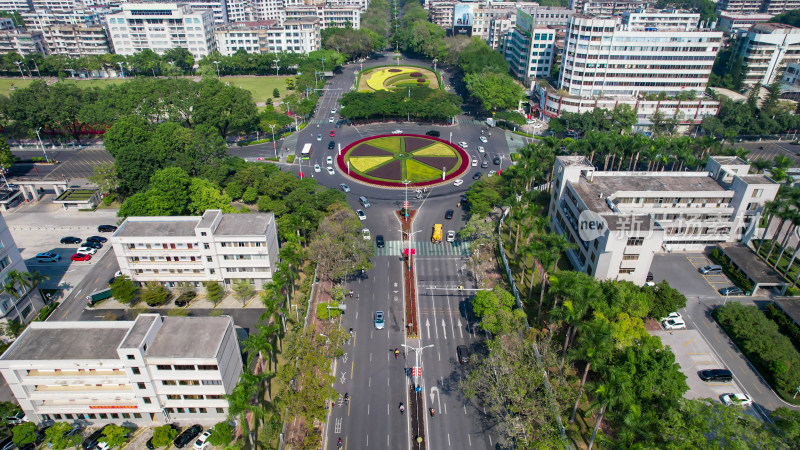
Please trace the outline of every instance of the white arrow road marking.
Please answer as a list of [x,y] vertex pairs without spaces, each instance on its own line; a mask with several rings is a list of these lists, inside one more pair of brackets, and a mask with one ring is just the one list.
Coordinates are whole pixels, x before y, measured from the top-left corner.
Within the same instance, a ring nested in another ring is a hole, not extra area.
[[445,341],[447,338],[446,327],[446,323],[444,319],[443,317],[441,323],[443,331]]
[[429,318],[426,318],[426,324],[425,322],[426,329],[429,339],[432,339],[430,331],[430,322]]
[[438,387],[434,386],[430,388],[430,393],[429,395],[431,400],[431,404],[433,404],[435,399],[439,400],[438,401],[437,403],[438,405],[438,409],[440,412],[442,408],[441,401],[441,396],[439,393]]
[[460,319],[458,319],[457,324],[459,331],[460,338],[464,339],[463,338],[463,328]]

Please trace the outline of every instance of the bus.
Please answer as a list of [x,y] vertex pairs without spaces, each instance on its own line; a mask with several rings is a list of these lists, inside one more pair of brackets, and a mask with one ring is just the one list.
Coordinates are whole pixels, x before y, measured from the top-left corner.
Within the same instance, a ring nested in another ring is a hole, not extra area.
[[306,143],[303,148],[301,152],[301,159],[305,160],[309,160],[310,157],[312,153],[312,144],[310,143]]

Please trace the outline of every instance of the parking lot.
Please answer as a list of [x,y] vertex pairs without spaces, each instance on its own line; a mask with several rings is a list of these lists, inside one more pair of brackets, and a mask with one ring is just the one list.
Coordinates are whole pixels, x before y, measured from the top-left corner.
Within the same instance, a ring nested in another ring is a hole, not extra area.
[[734,285],[724,274],[710,275],[704,275],[699,272],[698,268],[713,264],[703,253],[663,253],[654,255],[651,270],[654,276],[654,281],[658,282],[664,280],[668,281],[670,285],[676,287],[688,298],[713,297],[724,297],[719,294],[718,289]]
[[[101,149],[83,149],[78,151],[68,150],[60,150],[48,152],[47,156],[52,160],[61,161],[55,165],[39,164],[35,165],[31,163],[21,164],[14,164],[9,171],[8,178],[20,180],[43,180],[86,179],[93,174],[93,169],[96,165],[112,163],[113,159],[107,150]],[[26,150],[24,151],[14,151],[13,154],[27,161],[33,157],[43,157],[43,152]]]

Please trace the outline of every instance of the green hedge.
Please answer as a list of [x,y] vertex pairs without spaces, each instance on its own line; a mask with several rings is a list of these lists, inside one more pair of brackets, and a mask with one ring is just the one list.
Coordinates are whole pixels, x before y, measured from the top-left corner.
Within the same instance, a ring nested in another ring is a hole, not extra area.
[[288,155],[287,158],[287,162],[288,164],[292,164],[293,163],[295,159],[295,155]]
[[800,404],[800,399],[793,400],[792,397],[800,383],[800,354],[788,337],[780,333],[778,325],[772,321],[761,311],[755,306],[750,305],[746,306],[735,302],[729,302],[726,306],[720,307],[713,311],[712,315],[745,355],[757,370],[785,401],[795,404]]
[[753,292],[754,287],[753,283],[747,278],[747,276],[738,269],[732,265],[731,260],[718,249],[720,248],[714,248],[710,253],[709,258],[715,263],[721,266],[726,275],[734,284],[748,293],[748,295]]
[[53,311],[58,307],[58,303],[54,302],[45,306],[42,310],[40,310],[38,315],[35,321],[42,321],[46,320]]
[[777,307],[774,303],[771,303],[766,306],[765,311],[766,317],[776,323],[780,332],[791,340],[796,349],[800,349],[800,328],[784,311]]

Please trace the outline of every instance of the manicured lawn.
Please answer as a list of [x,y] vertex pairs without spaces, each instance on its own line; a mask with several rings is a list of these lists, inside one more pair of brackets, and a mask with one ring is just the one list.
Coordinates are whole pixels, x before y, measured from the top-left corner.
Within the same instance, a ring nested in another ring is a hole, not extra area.
[[[251,92],[256,103],[265,102],[268,98],[272,98],[273,91],[276,87],[280,92],[280,98],[287,96],[286,84],[285,80],[290,76],[242,76],[238,77],[222,77],[221,80],[230,84],[247,90]],[[277,103],[281,99],[274,99]]]
[[426,80],[426,85],[431,88],[435,89],[439,88],[438,78],[432,70],[420,67],[408,66],[391,66],[389,65],[366,69],[359,75],[357,91],[362,92],[367,92],[404,87],[404,82],[416,86],[416,77],[410,77],[411,73],[419,72]]

